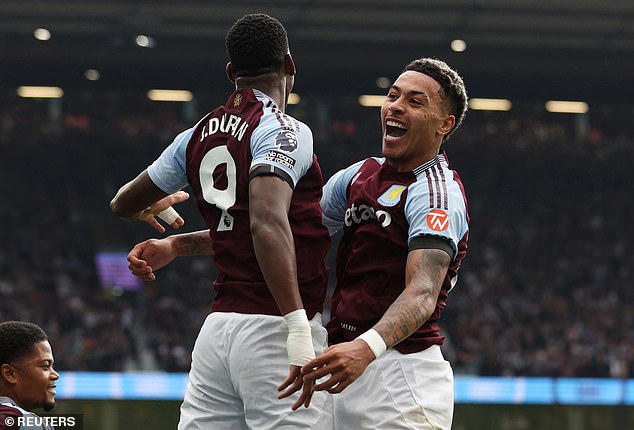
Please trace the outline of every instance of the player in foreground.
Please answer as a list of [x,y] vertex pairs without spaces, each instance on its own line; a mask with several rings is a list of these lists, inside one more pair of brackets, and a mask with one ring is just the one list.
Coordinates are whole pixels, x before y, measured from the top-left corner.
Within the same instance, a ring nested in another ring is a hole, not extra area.
[[[53,368],[54,359],[47,335],[40,327],[32,323],[17,321],[0,322],[0,430],[17,430],[27,427],[19,425],[26,418],[38,418],[31,410],[41,408],[49,412],[55,405],[55,388],[59,375]],[[40,426],[28,426],[29,429],[35,429],[48,430],[52,428],[47,425]]]
[[305,383],[311,383],[322,377],[328,379],[316,385],[315,390],[325,390],[335,395],[316,429],[450,429],[453,415],[453,372],[440,350],[444,338],[440,335],[438,322],[449,292],[457,280],[457,272],[466,253],[469,217],[463,187],[458,174],[450,168],[441,146],[462,121],[466,111],[467,96],[462,78],[445,63],[435,59],[423,58],[411,62],[390,88],[381,110],[383,158],[368,158],[338,172],[325,185],[322,205],[324,220],[332,234],[342,228],[344,232],[339,246],[336,265],[337,285],[333,298],[332,317],[327,326],[331,347],[304,367]]
[[[320,317],[327,285],[327,271],[323,262],[329,245],[329,235],[321,220],[320,198],[323,178],[313,150],[312,133],[306,125],[284,113],[296,72],[285,29],[279,21],[264,14],[250,14],[239,19],[226,34],[226,45],[230,60],[225,72],[237,87],[225,104],[212,111],[192,128],[180,134],[155,162],[119,191],[111,203],[112,210],[118,216],[158,223],[153,215],[172,216],[165,221],[177,227],[183,223],[170,207],[188,196],[177,191],[190,184],[201,214],[210,230],[192,235],[177,235],[166,239],[174,253],[161,263],[166,264],[177,255],[212,254],[219,273],[214,285],[217,291],[212,307],[194,346],[189,382],[182,407],[179,429],[281,429],[310,428],[328,394],[322,392],[312,396],[312,384],[303,384],[300,368],[326,347],[326,335]],[[136,263],[148,281],[154,278],[153,272],[162,265],[153,259],[153,241],[135,246]],[[302,401],[312,399],[313,405],[292,413],[291,406],[299,407],[289,396],[279,401],[277,393],[278,385],[287,395],[302,389]]]

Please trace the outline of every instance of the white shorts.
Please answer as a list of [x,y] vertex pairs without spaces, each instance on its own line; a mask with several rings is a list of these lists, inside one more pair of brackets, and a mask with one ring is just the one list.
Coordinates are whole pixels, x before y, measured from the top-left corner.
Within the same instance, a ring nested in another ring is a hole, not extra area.
[[[192,355],[192,365],[180,416],[179,430],[209,429],[220,430],[273,429],[277,430],[306,429],[311,427],[319,417],[320,411],[330,394],[326,393],[314,393],[310,407],[292,411],[291,406],[299,396],[299,392],[286,399],[278,399],[277,386],[288,377],[289,367],[286,347],[287,327],[283,318],[276,316],[213,312],[206,319],[196,341]],[[315,352],[320,354],[326,347],[326,330],[322,325],[320,313],[310,321]]]
[[390,348],[378,359],[372,362],[360,377],[340,393],[331,395],[327,404],[323,409],[322,416],[312,430],[343,430],[347,429],[372,430],[451,429],[454,402],[453,387],[453,372],[449,363],[444,359],[439,346],[435,345],[423,351],[411,354],[402,354]]

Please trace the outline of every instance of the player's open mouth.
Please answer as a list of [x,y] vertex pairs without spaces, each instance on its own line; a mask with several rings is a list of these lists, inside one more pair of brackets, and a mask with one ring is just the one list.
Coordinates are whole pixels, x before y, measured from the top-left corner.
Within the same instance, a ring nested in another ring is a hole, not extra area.
[[387,137],[398,138],[403,136],[406,134],[407,130],[406,126],[399,122],[392,120],[387,120],[386,123],[385,133]]

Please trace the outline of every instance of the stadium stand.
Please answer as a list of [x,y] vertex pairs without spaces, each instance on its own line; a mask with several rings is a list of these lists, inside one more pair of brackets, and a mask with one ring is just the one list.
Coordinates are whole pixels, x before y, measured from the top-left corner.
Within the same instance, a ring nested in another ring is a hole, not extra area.
[[[634,377],[634,255],[627,249],[634,232],[631,184],[634,180],[634,138],[631,126],[617,121],[624,106],[593,110],[589,116],[547,114],[537,110],[522,112],[469,112],[462,130],[445,145],[450,162],[460,172],[468,195],[472,222],[469,252],[441,323],[447,339],[444,349],[458,374],[492,375]],[[21,319],[40,324],[54,341],[58,369],[65,370],[115,371],[141,369],[187,371],[194,339],[211,302],[214,271],[208,258],[181,259],[158,273],[157,281],[128,291],[115,285],[102,285],[94,258],[101,251],[126,252],[136,242],[159,234],[147,226],[117,220],[107,206],[117,188],[154,159],[186,123],[181,105],[153,103],[123,96],[104,97],[98,101],[70,95],[62,101],[24,100],[3,93],[0,97],[0,181],[3,199],[0,223],[0,320]],[[379,150],[378,110],[359,107],[352,103],[326,104],[328,115],[316,115],[308,97],[307,106],[296,106],[293,113],[313,127],[317,150],[326,178],[342,166]],[[202,227],[192,201],[180,207],[188,231]]]

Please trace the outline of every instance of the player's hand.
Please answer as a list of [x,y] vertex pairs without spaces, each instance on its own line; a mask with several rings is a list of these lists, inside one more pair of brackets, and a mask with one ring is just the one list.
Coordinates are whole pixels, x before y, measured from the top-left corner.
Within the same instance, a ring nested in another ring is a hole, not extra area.
[[[179,191],[163,198],[137,214],[136,218],[146,222],[161,233],[166,231],[162,224],[157,219],[157,217],[161,218],[160,214],[164,211],[168,210],[168,212],[173,205],[183,202],[189,198],[189,194],[183,191]],[[174,211],[173,213],[177,217],[174,219],[169,219],[165,222],[173,228],[177,229],[184,225],[184,219]]]
[[375,355],[364,340],[356,339],[355,340],[331,346],[327,349],[319,356],[302,367],[302,372],[305,384],[312,383],[325,376],[330,375],[327,380],[314,386],[314,391],[318,391],[325,390],[332,394],[340,393],[360,376],[371,362],[375,359]]
[[307,408],[312,397],[314,382],[304,383],[301,371],[302,366],[315,358],[315,353],[312,338],[311,327],[305,309],[301,308],[283,315],[288,327],[288,333],[286,345],[290,366],[289,376],[282,383],[277,390],[282,392],[277,396],[281,399],[289,396],[303,387],[302,393],[297,401],[293,404],[292,409],[295,410],[304,404]]
[[292,410],[295,410],[302,406],[308,407],[312,398],[314,382],[304,382],[301,372],[301,366],[297,366],[291,365],[289,368],[289,375],[278,387],[278,391],[281,391],[277,398],[282,399],[288,397],[302,388],[302,391],[297,401],[292,406]]
[[162,239],[150,239],[135,245],[128,255],[127,259],[129,263],[128,268],[134,275],[145,281],[154,281],[156,278],[153,272],[165,266],[175,259],[177,255],[172,245],[170,237]]

